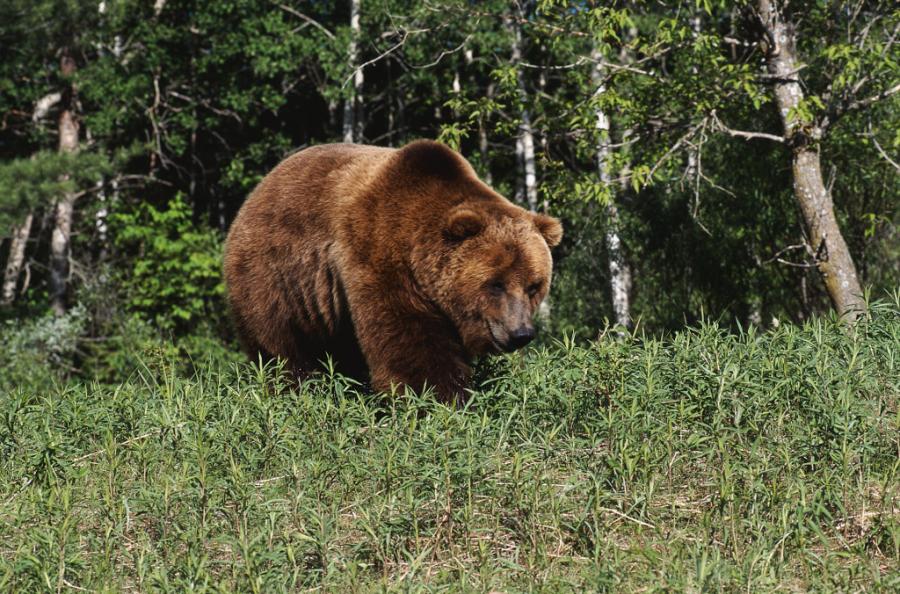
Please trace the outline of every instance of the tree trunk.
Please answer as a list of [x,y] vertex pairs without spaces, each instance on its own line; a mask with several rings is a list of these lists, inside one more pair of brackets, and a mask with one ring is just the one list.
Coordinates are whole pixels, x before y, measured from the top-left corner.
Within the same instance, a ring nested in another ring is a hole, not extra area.
[[[692,149],[687,151],[687,165],[684,178],[688,181],[693,191],[693,205],[690,210],[693,218],[696,220],[699,212],[699,199],[700,193],[699,188],[700,174],[698,154],[698,150]],[[696,41],[701,32],[702,20],[699,5],[693,16],[689,20],[693,39]],[[695,64],[691,69],[694,75],[699,75],[699,69]]]
[[[493,186],[493,181],[490,163],[488,141],[488,136],[483,113],[479,113],[479,149],[483,170],[484,181],[489,186]],[[486,95],[489,100],[493,98],[493,83],[489,83],[486,91]]]
[[106,192],[102,190],[102,180],[99,185],[101,189],[97,195],[99,206],[95,215],[95,226],[97,233],[97,242],[99,243],[98,260],[102,261],[106,259],[108,252],[108,217],[112,204],[117,201],[118,195],[118,183],[114,177],[110,182],[111,193],[108,197]]
[[[529,211],[536,212],[538,208],[538,197],[534,140],[530,111],[527,106],[529,100],[525,83],[524,73],[519,66],[522,60],[524,43],[520,24],[508,18],[507,25],[512,31],[513,39],[511,55],[511,62],[517,69],[516,75],[519,101],[521,110],[521,123],[519,127],[519,134],[516,141],[516,150],[517,164],[520,168],[516,190],[516,201],[527,205]],[[543,325],[549,323],[552,308],[549,296],[539,305],[536,316]]]
[[[537,187],[534,142],[529,110],[523,107],[522,114],[521,134],[522,138],[522,157],[524,172],[524,194],[529,210],[536,213],[538,206],[538,194]],[[524,92],[524,86],[521,91]]]
[[[631,325],[630,310],[631,271],[624,256],[620,234],[620,219],[615,199],[616,191],[615,181],[612,177],[611,165],[612,151],[610,143],[610,119],[602,109],[598,107],[595,112],[596,116],[596,128],[598,133],[597,148],[597,164],[600,178],[609,195],[605,210],[607,217],[604,239],[607,252],[612,304],[616,324],[627,328]],[[593,67],[592,72],[592,79],[598,96],[605,92],[604,72],[600,52],[595,48],[592,52]]]
[[33,213],[29,212],[21,226],[16,226],[13,230],[7,263],[4,274],[2,289],[0,296],[0,306],[10,306],[15,299],[16,286],[24,262],[27,242],[29,237],[33,220]]
[[611,198],[606,207],[607,221],[607,226],[604,237],[608,255],[608,265],[610,273],[610,283],[612,303],[616,324],[627,328],[631,326],[630,307],[631,271],[625,258],[620,237],[620,221],[617,206]]
[[334,129],[337,125],[337,115],[339,104],[336,100],[330,99],[328,102],[328,117],[329,129]]
[[488,138],[485,126],[481,115],[479,118],[479,149],[482,165],[484,182],[489,186],[493,186],[492,172],[491,172],[488,153]]
[[[55,222],[51,237],[50,256],[50,292],[51,308],[56,315],[63,315],[66,310],[66,297],[69,269],[70,238],[76,195],[74,192],[65,194],[55,205]],[[67,87],[64,91],[59,118],[59,152],[64,153],[75,153],[78,148],[79,126],[74,113],[75,105],[75,88],[71,80],[76,68],[74,59],[65,52],[61,60],[61,73],[67,80]]]
[[361,139],[362,125],[362,118],[360,112],[360,99],[364,78],[362,69],[358,67],[358,41],[360,37],[360,0],[350,0],[351,13],[350,24],[350,40],[348,48],[348,64],[353,73],[353,88],[350,96],[345,100],[343,124],[343,141],[349,143]]
[[792,164],[794,194],[803,216],[812,252],[834,307],[841,316],[853,321],[864,311],[865,305],[855,266],[837,222],[831,196],[823,181],[819,154],[815,143],[822,137],[822,130],[814,125],[807,125],[796,115],[796,109],[804,98],[798,75],[800,63],[796,54],[795,27],[786,18],[775,0],[758,0],[759,15],[767,34],[766,62],[769,73],[775,76],[774,88],[776,101],[783,124],[785,137],[792,148]]
[[515,142],[515,158],[516,164],[515,187],[513,200],[517,204],[522,205],[526,204],[525,197],[524,170],[524,146],[521,135],[517,135]]
[[[528,98],[523,71],[518,67],[517,72],[517,81],[519,100],[521,108],[521,123],[519,129],[519,139],[516,143],[521,142],[521,146],[517,145],[517,151],[520,151],[521,157],[523,179],[522,188],[525,201],[531,211],[536,212],[538,205],[538,198],[533,130],[532,129],[530,112],[527,107]],[[520,24],[509,22],[513,32],[513,39],[511,61],[514,66],[518,66],[522,60],[523,50],[523,42]]]
[[387,83],[386,98],[388,112],[387,117],[387,143],[389,147],[394,147],[394,137],[396,128],[395,119],[395,97],[396,93],[392,65],[389,61],[386,65],[388,81]]

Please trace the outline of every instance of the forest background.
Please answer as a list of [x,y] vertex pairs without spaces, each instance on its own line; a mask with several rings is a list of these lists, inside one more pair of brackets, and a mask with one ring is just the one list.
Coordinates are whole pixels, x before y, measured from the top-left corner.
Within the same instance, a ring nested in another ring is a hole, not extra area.
[[730,2],[703,0],[677,2],[445,1],[137,0],[6,0],[0,4],[0,185],[0,259],[5,265],[0,310],[7,382],[37,363],[56,374],[112,379],[130,371],[148,348],[234,357],[220,274],[222,239],[243,200],[265,173],[288,154],[314,144],[343,141],[398,147],[415,138],[436,138],[463,152],[486,182],[527,209],[549,212],[563,219],[567,235],[555,254],[556,272],[544,336],[594,339],[609,323],[654,333],[676,330],[706,318],[735,329],[803,321],[831,310],[853,320],[867,298],[879,298],[900,285],[900,157],[900,68],[898,64],[900,13],[893,2],[852,1]]

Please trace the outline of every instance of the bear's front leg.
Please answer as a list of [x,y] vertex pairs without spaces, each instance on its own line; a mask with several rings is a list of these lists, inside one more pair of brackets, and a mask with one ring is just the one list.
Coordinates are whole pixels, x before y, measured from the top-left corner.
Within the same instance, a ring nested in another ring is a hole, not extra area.
[[448,321],[437,315],[424,315],[419,311],[410,311],[395,303],[381,303],[371,300],[361,310],[351,309],[358,342],[368,365],[372,387],[377,390],[388,392],[395,387],[407,386],[419,392],[427,386],[432,386],[441,402],[461,404],[465,402],[465,389],[472,373],[456,330]]
[[386,343],[376,343],[371,351],[366,347],[366,340],[361,339],[360,343],[369,365],[372,386],[377,390],[388,392],[395,387],[408,386],[419,393],[428,386],[432,387],[442,402],[463,404],[465,400],[465,390],[471,374],[470,367],[447,338],[428,334],[428,328],[418,328],[408,326],[409,335],[395,335],[393,340]]

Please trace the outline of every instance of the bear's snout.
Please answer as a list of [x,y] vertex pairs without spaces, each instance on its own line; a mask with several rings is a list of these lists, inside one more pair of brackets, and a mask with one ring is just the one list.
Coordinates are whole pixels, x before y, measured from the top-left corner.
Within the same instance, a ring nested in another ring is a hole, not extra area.
[[535,338],[535,329],[531,318],[532,314],[528,302],[525,298],[517,298],[513,296],[504,296],[496,316],[487,323],[495,348],[499,351],[512,352],[529,344]]
[[488,327],[495,352],[512,352],[525,346],[531,342],[535,336],[535,329],[531,323],[524,323],[514,329],[510,329],[501,322],[493,321],[488,323]]
[[535,336],[535,329],[531,326],[521,326],[521,327],[513,331],[509,335],[509,340],[507,346],[507,351],[513,351],[521,348],[525,346],[533,340]]

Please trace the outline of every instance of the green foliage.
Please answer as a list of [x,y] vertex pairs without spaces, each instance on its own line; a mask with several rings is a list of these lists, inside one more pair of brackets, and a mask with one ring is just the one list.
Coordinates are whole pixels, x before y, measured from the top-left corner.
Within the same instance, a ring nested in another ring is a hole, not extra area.
[[50,313],[24,321],[10,320],[0,323],[0,394],[5,394],[19,386],[28,386],[32,390],[50,389],[56,382],[64,378],[71,369],[79,348],[79,340],[85,331],[88,321],[88,313],[85,307],[79,306],[72,309],[62,316],[55,316]]
[[83,190],[98,183],[102,176],[112,170],[113,165],[105,154],[85,153],[72,154],[42,151],[29,158],[0,161],[0,186],[6,190],[0,201],[0,236],[4,235],[12,224],[20,223],[26,212],[38,206],[48,207],[65,194]]
[[148,319],[144,312],[129,309],[127,299],[118,293],[124,290],[111,279],[81,288],[78,298],[79,304],[85,310],[88,323],[76,340],[78,357],[68,360],[68,366],[57,368],[54,377],[59,381],[93,381],[109,384],[122,382],[133,376],[148,358],[162,358],[176,362],[176,370],[181,373],[192,373],[196,364],[202,365],[211,358],[224,364],[245,361],[243,353],[223,335],[222,322],[217,316],[201,320],[189,328],[169,328],[167,324],[162,327]]
[[127,258],[128,266],[121,271],[121,282],[126,298],[126,308],[140,314],[159,328],[165,330],[184,330],[202,323],[222,324],[224,286],[221,277],[222,255],[222,239],[215,231],[192,223],[190,206],[178,195],[165,210],[158,210],[150,204],[143,204],[135,212],[121,212],[113,215],[110,220],[120,257]]
[[635,336],[578,346],[570,341],[500,359],[462,410],[437,404],[430,395],[372,396],[338,375],[324,374],[292,389],[276,370],[209,360],[188,376],[164,353],[149,354],[137,375],[116,386],[72,382],[44,390],[20,385],[0,403],[0,591],[35,592],[62,590],[259,592],[307,590],[452,592],[719,591],[895,592],[900,583],[900,523],[897,516],[898,478],[900,295],[893,302],[873,304],[871,315],[851,333],[831,319],[735,334],[709,323],[662,339]]

